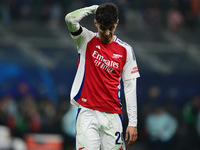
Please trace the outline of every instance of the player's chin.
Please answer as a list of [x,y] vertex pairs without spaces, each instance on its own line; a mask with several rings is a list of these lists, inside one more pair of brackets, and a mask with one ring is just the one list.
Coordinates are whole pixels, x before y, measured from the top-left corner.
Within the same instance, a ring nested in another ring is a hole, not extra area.
[[111,38],[104,38],[104,43],[110,43],[111,42]]

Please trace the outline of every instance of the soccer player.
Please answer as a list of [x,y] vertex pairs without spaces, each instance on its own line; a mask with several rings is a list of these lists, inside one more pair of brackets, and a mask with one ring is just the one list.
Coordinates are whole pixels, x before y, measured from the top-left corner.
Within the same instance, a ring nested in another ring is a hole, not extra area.
[[[128,140],[128,145],[132,145],[137,138],[137,110],[136,87],[136,78],[140,76],[137,67],[135,56],[133,50],[130,45],[120,40],[114,33],[119,22],[118,15],[118,9],[115,4],[107,3],[99,6],[95,5],[79,9],[72,12],[66,15],[65,20],[69,30],[78,50],[78,69],[72,86],[71,95],[71,103],[79,108],[78,110],[76,126],[76,150],[125,150],[125,146],[123,136],[123,128],[122,113],[120,99],[120,81],[122,76],[124,87],[127,111],[129,122],[125,134],[125,140]],[[99,32],[95,33],[80,25],[79,22],[85,17],[91,14],[96,14],[96,18],[94,20],[94,24],[97,28]]]

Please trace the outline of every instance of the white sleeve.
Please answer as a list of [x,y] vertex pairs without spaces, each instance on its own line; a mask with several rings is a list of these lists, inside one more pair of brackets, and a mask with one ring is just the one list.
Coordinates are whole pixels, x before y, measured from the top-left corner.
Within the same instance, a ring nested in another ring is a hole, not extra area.
[[136,77],[135,79],[125,80],[123,81],[124,85],[124,89],[125,95],[126,104],[128,119],[129,123],[128,121],[128,126],[138,127],[137,126],[137,104],[136,87]]
[[83,18],[91,14],[95,14],[98,7],[98,5],[94,5],[92,6],[79,9],[67,14],[65,17],[65,20],[67,25],[70,32],[77,32],[80,28],[81,27],[79,23],[81,20]]
[[123,68],[122,72],[122,76],[123,80],[129,80],[131,79],[140,77],[140,75],[138,69],[135,55],[133,50],[131,46],[127,45],[129,46],[126,46],[127,54],[126,62]]

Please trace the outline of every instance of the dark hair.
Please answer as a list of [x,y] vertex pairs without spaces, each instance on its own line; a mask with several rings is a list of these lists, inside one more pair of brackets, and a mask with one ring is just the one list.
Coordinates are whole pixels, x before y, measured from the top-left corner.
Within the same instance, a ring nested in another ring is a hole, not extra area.
[[119,13],[118,9],[116,5],[111,3],[106,3],[101,5],[97,8],[96,15],[96,19],[98,23],[105,25],[110,25],[116,23],[118,19],[118,15]]

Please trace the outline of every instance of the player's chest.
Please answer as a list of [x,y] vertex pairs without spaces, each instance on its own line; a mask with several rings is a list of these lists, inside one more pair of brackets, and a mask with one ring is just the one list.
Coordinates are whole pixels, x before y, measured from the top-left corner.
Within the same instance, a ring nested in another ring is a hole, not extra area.
[[94,41],[94,42],[89,43],[87,46],[86,55],[86,59],[88,59],[93,62],[94,62],[94,65],[101,68],[107,68],[110,70],[121,70],[125,62],[125,53],[124,49],[116,44],[105,44],[99,43]]

